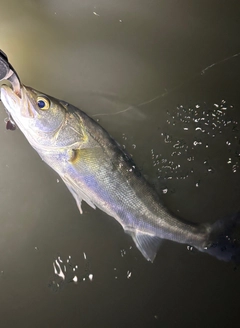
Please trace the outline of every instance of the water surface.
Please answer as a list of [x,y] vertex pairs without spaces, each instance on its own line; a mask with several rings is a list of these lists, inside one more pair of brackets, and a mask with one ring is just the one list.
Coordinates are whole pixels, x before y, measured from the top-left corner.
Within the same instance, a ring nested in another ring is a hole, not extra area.
[[[24,83],[53,96],[70,102],[94,117],[131,153],[142,171],[162,196],[163,202],[173,211],[190,220],[198,222],[214,221],[239,210],[240,153],[239,136],[240,113],[239,80],[240,65],[239,22],[237,6],[217,2],[141,1],[33,1],[1,1],[0,16],[0,48],[4,50]],[[125,235],[118,223],[99,210],[94,210],[83,204],[84,214],[80,216],[74,200],[65,186],[48,166],[43,163],[19,131],[6,131],[4,122],[5,114],[1,105],[0,118],[2,125],[0,132],[1,155],[0,160],[0,205],[1,209],[0,252],[1,327],[130,327],[225,327],[238,320],[239,269],[203,254],[189,251],[186,246],[164,241],[153,265],[146,262],[134,245],[130,237]]]

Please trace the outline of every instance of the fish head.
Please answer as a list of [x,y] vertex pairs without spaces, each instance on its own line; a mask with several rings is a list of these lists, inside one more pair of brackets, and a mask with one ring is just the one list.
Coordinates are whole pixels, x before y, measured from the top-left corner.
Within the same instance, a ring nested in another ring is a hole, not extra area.
[[22,132],[25,134],[30,143],[41,143],[41,141],[48,140],[48,143],[51,139],[51,136],[56,133],[64,123],[66,114],[66,109],[63,104],[62,104],[54,98],[27,86],[22,85],[21,87],[20,94],[15,92],[9,85],[1,85],[1,99],[6,109]]

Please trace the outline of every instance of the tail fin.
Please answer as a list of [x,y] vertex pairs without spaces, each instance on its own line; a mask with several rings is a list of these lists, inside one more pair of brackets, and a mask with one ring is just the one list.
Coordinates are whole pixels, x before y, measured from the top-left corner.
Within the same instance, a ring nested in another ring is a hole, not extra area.
[[220,220],[214,223],[211,227],[209,238],[209,246],[204,249],[204,252],[216,257],[220,260],[227,261],[232,261],[236,263],[240,263],[240,211],[234,215],[234,216]]

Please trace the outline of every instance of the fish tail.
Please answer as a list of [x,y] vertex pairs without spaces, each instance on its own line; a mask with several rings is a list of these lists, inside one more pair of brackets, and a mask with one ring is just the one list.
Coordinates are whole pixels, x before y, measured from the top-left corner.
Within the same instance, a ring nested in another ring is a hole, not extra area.
[[221,260],[226,261],[232,261],[236,263],[240,263],[240,212],[237,212],[236,214],[230,217],[216,221],[215,223],[210,226],[208,239],[207,246],[202,250],[205,252]]

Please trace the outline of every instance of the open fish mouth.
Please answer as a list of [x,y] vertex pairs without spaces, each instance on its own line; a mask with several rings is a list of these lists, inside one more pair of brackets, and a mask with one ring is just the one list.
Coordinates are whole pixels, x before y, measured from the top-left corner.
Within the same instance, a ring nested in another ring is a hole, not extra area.
[[6,109],[11,108],[13,109],[18,107],[19,109],[20,103],[21,98],[19,97],[18,96],[10,86],[3,84],[1,87],[1,89],[0,96],[3,103]]
[[15,119],[20,116],[27,118],[33,118],[34,116],[33,108],[30,103],[27,95],[27,91],[25,87],[21,85],[20,93],[20,97],[10,86],[3,84],[1,88],[0,96],[4,106],[6,109],[9,115],[9,121],[13,124]]

